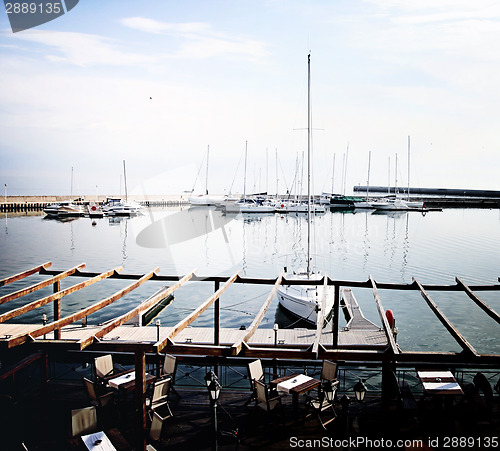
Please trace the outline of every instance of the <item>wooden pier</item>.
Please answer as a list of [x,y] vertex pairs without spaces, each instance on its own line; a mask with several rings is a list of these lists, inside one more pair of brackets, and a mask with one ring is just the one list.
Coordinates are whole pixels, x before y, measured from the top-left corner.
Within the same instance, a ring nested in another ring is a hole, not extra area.
[[[86,362],[85,352],[131,354],[135,363],[135,408],[140,435],[146,430],[146,354],[158,356],[165,353],[187,358],[208,357],[216,366],[230,359],[267,359],[274,362],[331,360],[346,363],[379,365],[382,369],[382,387],[388,386],[394,366],[401,365],[419,367],[436,364],[444,365],[500,368],[500,354],[480,354],[441,311],[429,294],[431,290],[460,292],[479,306],[485,314],[500,324],[500,315],[479,297],[478,291],[500,291],[500,284],[469,286],[459,279],[455,285],[423,285],[415,278],[411,284],[378,283],[371,277],[366,282],[335,280],[325,277],[319,281],[308,281],[285,278],[283,273],[272,279],[241,277],[238,272],[228,277],[200,277],[193,272],[183,275],[159,275],[159,267],[144,274],[122,274],[122,267],[99,273],[84,271],[85,263],[63,270],[50,270],[51,262],[47,262],[0,280],[0,288],[35,274],[48,276],[47,280],[1,295],[0,304],[4,304],[52,285],[53,294],[36,299],[0,314],[0,360],[3,364],[15,364],[24,349],[24,355],[38,351],[44,354],[47,362],[49,353],[74,358],[76,352]],[[462,348],[462,352],[413,352],[403,350],[397,345],[378,291],[379,290],[417,290],[448,332]],[[281,329],[276,331],[259,327],[281,284],[315,284],[333,287],[335,300],[331,327],[320,329]],[[214,293],[186,317],[173,326],[131,326],[130,321],[150,311],[188,281],[214,282]],[[270,285],[270,292],[247,329],[220,327],[221,296],[235,283],[252,285]],[[61,303],[65,296],[108,279],[130,280],[130,284],[111,295],[65,317],[61,317]],[[169,284],[133,308],[102,324],[93,324],[91,315],[112,304],[143,284],[154,281]],[[380,327],[364,318],[350,288],[371,288],[380,319]],[[53,304],[53,318],[40,324],[27,324],[15,321],[19,316],[48,304]],[[214,328],[197,327],[192,323],[209,308],[214,308]],[[341,291],[345,309],[349,312],[350,320],[345,328],[339,330],[339,316],[341,308]],[[60,286],[63,279],[76,277],[85,279],[65,289]],[[145,448],[145,436],[139,436],[139,449]]]

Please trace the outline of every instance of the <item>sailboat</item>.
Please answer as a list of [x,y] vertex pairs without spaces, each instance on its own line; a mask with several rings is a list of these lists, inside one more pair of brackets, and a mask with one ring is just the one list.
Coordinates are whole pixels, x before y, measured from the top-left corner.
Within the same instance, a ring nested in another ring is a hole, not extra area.
[[246,178],[247,156],[247,141],[245,144],[245,161],[244,188],[243,197],[237,201],[233,203],[229,203],[225,205],[225,209],[226,213],[274,213],[275,207],[271,203],[267,202],[265,198],[254,198],[246,196]]
[[[317,324],[318,314],[321,309],[324,309],[324,316],[326,319],[333,309],[334,297],[330,286],[319,285],[290,285],[280,286],[278,290],[278,299],[280,307],[292,315],[314,326],[323,327],[323,324]],[[307,189],[307,203],[308,207],[307,218],[307,267],[305,272],[294,273],[299,280],[320,280],[322,276],[318,273],[313,274],[311,267],[311,242],[310,238],[311,234],[311,119],[310,96],[310,53],[308,57],[308,166]]]
[[369,201],[369,185],[370,177],[371,155],[371,151],[369,151],[368,168],[367,182],[366,199],[364,200],[358,200],[354,201],[354,207],[357,208],[362,209],[366,209],[366,208],[370,209],[374,208],[373,203]]
[[189,196],[188,200],[191,206],[209,206],[216,205],[220,203],[224,200],[223,196],[209,195],[208,188],[208,180],[209,158],[209,154],[210,148],[208,145],[207,149],[206,166],[205,190],[205,194],[201,194],[196,196]]
[[103,205],[102,209],[104,214],[108,216],[134,216],[140,214],[140,210],[142,209],[142,205],[136,202],[128,202],[128,195],[127,184],[126,171],[125,160],[123,160],[124,183],[125,191],[125,202],[119,197],[107,197],[106,201]]

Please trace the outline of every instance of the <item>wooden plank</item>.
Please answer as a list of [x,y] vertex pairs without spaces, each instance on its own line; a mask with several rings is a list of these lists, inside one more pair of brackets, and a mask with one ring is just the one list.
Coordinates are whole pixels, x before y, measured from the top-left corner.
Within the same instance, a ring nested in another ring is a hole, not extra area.
[[156,269],[144,275],[139,280],[120,290],[111,296],[73,314],[69,316],[39,328],[26,335],[18,336],[13,337],[7,341],[9,348],[25,343],[27,341],[48,333],[56,329],[61,328],[87,316],[98,311],[99,310],[121,298],[151,278],[155,272],[159,270],[157,267]]
[[122,267],[118,267],[114,269],[96,276],[91,279],[68,288],[48,296],[32,302],[23,306],[0,315],[0,324],[8,320],[21,315],[41,306],[45,305],[55,300],[77,291],[92,284],[111,276],[117,272],[122,270]]
[[80,264],[58,275],[46,280],[25,288],[19,290],[4,296],[0,297],[0,304],[3,304],[9,301],[13,300],[40,289],[56,283],[62,279],[74,273],[81,268],[85,267],[85,262]]
[[492,318],[498,323],[500,323],[500,315],[493,309],[483,301],[476,295],[474,293],[462,280],[456,277],[457,282],[471,299],[484,311]]
[[114,329],[128,321],[132,318],[146,311],[153,306],[160,300],[171,295],[173,292],[189,280],[194,275],[194,271],[185,276],[176,283],[167,288],[160,290],[153,296],[130,311],[116,318],[104,326],[96,333],[92,336],[80,341],[82,348],[83,349],[92,343],[96,339],[102,338]]
[[20,280],[28,276],[36,273],[51,266],[52,264],[50,261],[43,264],[25,271],[9,277],[0,280],[0,287],[6,285],[15,281]]
[[440,310],[427,293],[424,288],[417,279],[413,277],[412,280],[416,283],[420,290],[422,296],[436,316],[462,348],[464,351],[468,351],[475,356],[480,356],[475,349],[455,327]]
[[224,285],[211,296],[207,300],[184,319],[175,325],[173,329],[166,338],[158,342],[157,346],[158,352],[161,352],[166,345],[168,339],[172,340],[178,333],[188,326],[197,318],[222,295],[237,278],[239,274],[240,270],[238,270],[233,276],[228,279]]
[[272,290],[271,291],[255,317],[251,324],[247,330],[248,331],[243,339],[232,346],[232,355],[237,355],[241,350],[244,342],[248,341],[252,336],[255,332],[262,321],[270,305],[278,290],[284,275],[284,271],[282,271],[276,280]]
[[372,276],[370,274],[369,279],[372,286],[373,294],[376,304],[384,329],[385,333],[390,345],[391,350],[395,354],[399,354],[400,352],[398,347],[397,347],[395,339],[387,320],[384,309],[380,300],[376,283]]

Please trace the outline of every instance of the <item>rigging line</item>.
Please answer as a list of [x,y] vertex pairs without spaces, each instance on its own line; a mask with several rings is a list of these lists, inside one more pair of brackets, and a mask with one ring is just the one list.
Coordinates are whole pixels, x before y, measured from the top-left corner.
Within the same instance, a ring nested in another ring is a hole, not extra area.
[[196,177],[192,188],[191,193],[193,193],[196,185],[197,180],[199,176],[205,160],[205,154],[204,154]]
[[244,150],[243,150],[238,161],[237,167],[234,175],[233,180],[230,187],[228,195],[232,193],[232,189],[236,178],[241,161],[242,158],[244,153]]
[[228,308],[244,304],[248,302],[262,297],[266,295],[268,292],[266,291],[252,298],[250,298],[241,302],[229,305],[224,307],[224,308]]

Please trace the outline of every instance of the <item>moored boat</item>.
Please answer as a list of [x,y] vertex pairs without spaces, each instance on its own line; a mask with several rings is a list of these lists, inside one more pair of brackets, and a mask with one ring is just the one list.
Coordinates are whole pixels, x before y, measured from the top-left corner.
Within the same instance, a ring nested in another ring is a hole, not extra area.
[[82,206],[74,203],[70,201],[62,201],[48,206],[43,210],[48,216],[53,217],[80,217],[84,215],[84,210]]

